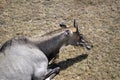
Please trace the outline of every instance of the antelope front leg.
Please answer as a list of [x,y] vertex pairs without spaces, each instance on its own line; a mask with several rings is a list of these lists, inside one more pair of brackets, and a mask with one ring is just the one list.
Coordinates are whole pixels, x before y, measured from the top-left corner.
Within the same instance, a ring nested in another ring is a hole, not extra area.
[[50,80],[56,76],[60,71],[60,67],[57,67],[53,69],[48,69],[48,72],[45,77],[45,80]]
[[51,75],[47,78],[44,80],[50,80],[54,78],[57,74],[56,75],[55,73]]
[[59,54],[58,54],[48,63],[51,64],[53,63],[54,65],[56,63],[56,59],[60,58],[59,57]]

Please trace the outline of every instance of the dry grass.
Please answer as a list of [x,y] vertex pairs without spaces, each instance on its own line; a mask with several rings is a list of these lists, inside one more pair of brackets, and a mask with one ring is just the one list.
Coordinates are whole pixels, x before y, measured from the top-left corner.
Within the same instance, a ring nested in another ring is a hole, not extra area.
[[0,0],[0,43],[2,44],[7,40],[15,36],[20,35],[34,36],[35,35],[41,35],[48,32],[53,30],[59,28],[58,25],[60,22],[65,22],[69,25],[72,25],[73,19],[75,18],[79,24],[79,28],[81,32],[85,34],[88,39],[93,43],[94,47],[91,51],[88,51],[82,48],[75,48],[71,46],[66,47],[65,49],[61,50],[60,54],[60,58],[58,60],[58,64],[61,66],[62,70],[59,75],[55,77],[55,80],[120,80],[120,0]]

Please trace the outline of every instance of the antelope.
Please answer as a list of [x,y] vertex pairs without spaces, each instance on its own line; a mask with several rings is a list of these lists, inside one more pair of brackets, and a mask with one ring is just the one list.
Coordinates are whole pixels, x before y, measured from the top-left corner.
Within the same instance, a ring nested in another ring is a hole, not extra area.
[[89,50],[92,48],[92,44],[87,41],[79,31],[78,28],[78,26],[75,20],[74,21],[74,26],[72,27],[67,27],[64,23],[60,24],[60,28],[61,26],[62,28],[50,33],[43,35],[39,37],[34,38],[24,37],[19,37],[11,39],[4,44],[2,46],[0,49],[0,80],[51,80],[54,76],[58,74],[60,70],[60,67],[48,68],[49,64],[49,63],[52,59],[56,58],[57,55],[59,55],[60,48],[63,46],[71,45],[76,46],[80,46],[84,47]]

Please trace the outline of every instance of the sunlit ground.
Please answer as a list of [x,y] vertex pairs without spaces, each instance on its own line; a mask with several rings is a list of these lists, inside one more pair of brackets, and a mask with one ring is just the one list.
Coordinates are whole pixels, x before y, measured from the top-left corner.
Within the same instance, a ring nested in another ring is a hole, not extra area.
[[60,53],[60,57],[57,62],[61,67],[61,73],[54,78],[56,80],[120,80],[120,0],[0,0],[0,44],[2,44],[9,39],[16,36],[21,35],[30,36],[41,35],[51,31],[53,31],[59,28],[59,23],[61,22],[65,22],[68,26],[73,25],[73,19],[77,19],[77,21],[79,25],[79,29],[88,39],[90,41],[93,43],[94,47],[92,50],[88,51],[86,49],[79,47],[67,46],[66,48],[62,49]]

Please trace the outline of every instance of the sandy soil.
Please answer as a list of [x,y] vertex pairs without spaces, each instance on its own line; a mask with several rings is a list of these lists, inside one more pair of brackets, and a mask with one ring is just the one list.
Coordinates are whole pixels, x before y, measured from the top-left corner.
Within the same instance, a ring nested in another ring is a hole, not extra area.
[[64,22],[68,25],[72,25],[73,23],[73,19],[77,19],[77,21],[79,25],[79,30],[93,43],[94,47],[91,51],[87,51],[86,49],[78,47],[69,46],[62,50],[61,50],[60,54],[60,58],[58,59],[58,63],[61,67],[62,70],[61,70],[60,74],[55,77],[54,80],[120,80],[120,0],[0,0],[0,44],[2,44],[6,41],[11,38],[19,35],[32,36],[37,35],[41,35],[59,28],[59,26],[58,28],[59,23]]

